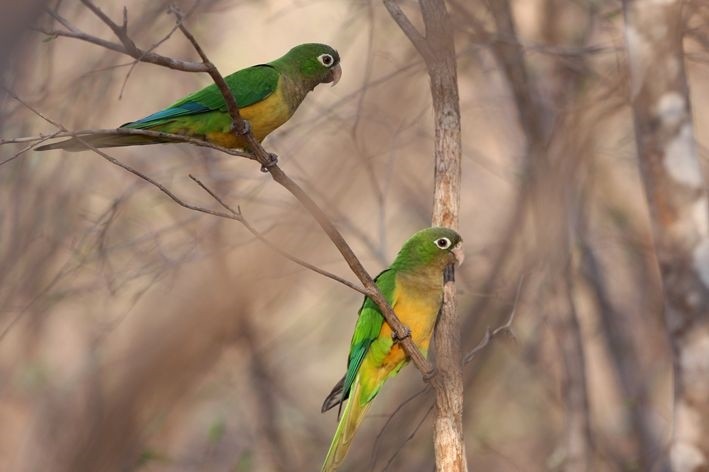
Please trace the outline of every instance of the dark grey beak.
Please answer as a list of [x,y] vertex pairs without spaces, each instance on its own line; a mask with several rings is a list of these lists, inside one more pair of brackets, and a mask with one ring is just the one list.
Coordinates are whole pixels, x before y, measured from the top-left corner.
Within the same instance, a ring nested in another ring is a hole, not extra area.
[[338,64],[331,69],[329,74],[328,74],[326,82],[328,83],[332,83],[332,86],[336,85],[339,81],[341,77],[342,73],[342,70],[340,64]]
[[462,241],[457,244],[451,250],[455,257],[457,261],[459,266],[463,263],[465,256],[463,250],[463,245]]

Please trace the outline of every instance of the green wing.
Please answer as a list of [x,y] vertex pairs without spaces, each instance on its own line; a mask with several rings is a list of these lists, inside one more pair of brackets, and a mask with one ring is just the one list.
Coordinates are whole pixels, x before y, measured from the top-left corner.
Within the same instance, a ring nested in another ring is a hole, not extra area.
[[[140,129],[150,128],[168,122],[177,117],[199,114],[217,110],[226,112],[226,105],[222,95],[216,85],[212,84],[182,99],[165,109],[150,115],[137,121],[125,124],[121,127]],[[273,67],[269,65],[257,65],[236,72],[226,77],[225,80],[236,100],[237,104],[240,108],[246,107],[263,100],[272,94],[277,89],[279,78],[279,72]]]
[[[384,319],[377,305],[368,296],[361,307],[352,340],[348,361],[348,366],[343,385],[342,400],[348,398],[350,390],[365,356],[371,344],[379,335]],[[389,304],[393,306],[394,302],[396,271],[389,268],[378,275],[374,280]]]

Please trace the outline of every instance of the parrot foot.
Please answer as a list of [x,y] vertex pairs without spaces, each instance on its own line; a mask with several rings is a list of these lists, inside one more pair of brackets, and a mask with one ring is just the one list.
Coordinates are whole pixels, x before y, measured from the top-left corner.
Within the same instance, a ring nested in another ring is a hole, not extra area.
[[246,135],[251,132],[252,128],[250,123],[248,120],[242,119],[242,123],[240,127],[235,124],[232,128],[232,132],[238,135],[242,136]]
[[272,153],[268,153],[269,159],[269,161],[261,166],[261,171],[265,173],[269,172],[269,169],[274,166],[277,165],[278,161],[278,157],[276,154]]
[[404,326],[404,331],[402,335],[401,336],[397,333],[394,330],[391,335],[391,336],[394,342],[400,342],[407,338],[411,338],[411,330],[406,326]]

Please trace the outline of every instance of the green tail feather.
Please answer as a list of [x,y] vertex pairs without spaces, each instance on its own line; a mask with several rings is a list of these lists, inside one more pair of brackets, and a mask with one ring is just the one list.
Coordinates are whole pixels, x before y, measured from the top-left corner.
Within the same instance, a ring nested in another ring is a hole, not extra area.
[[36,150],[41,151],[57,149],[62,149],[67,151],[76,152],[91,149],[91,146],[98,148],[116,147],[138,145],[157,144],[155,143],[169,142],[169,140],[162,140],[158,138],[148,136],[126,135],[88,135],[81,137],[81,140],[73,138],[55,143],[44,145],[36,148]]
[[358,381],[356,381],[343,412],[336,431],[321,470],[321,472],[334,472],[342,463],[350,447],[353,438],[371,402],[361,405],[361,387]]

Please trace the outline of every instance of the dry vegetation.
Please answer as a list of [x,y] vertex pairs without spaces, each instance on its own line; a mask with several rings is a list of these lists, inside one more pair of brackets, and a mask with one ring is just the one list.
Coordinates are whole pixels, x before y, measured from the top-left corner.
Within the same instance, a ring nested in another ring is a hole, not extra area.
[[[320,415],[320,402],[344,370],[349,340],[361,294],[290,262],[259,242],[239,223],[185,210],[153,187],[92,154],[36,153],[24,143],[0,146],[0,162],[26,150],[0,169],[0,471],[224,471],[317,470],[336,426],[335,414]],[[513,339],[501,332],[464,365],[464,434],[470,471],[609,470],[665,470],[673,423],[672,352],[663,315],[663,298],[650,218],[637,159],[622,6],[616,1],[448,1],[454,26],[462,120],[463,167],[459,226],[466,243],[466,263],[455,273],[464,353],[476,347],[488,329],[505,324],[514,308]],[[388,265],[403,240],[431,222],[434,139],[428,73],[421,57],[378,0],[204,0],[176,2],[189,14],[190,29],[223,74],[276,57],[297,43],[316,41],[332,44],[342,54],[343,80],[334,88],[319,86],[290,121],[265,141],[265,148],[281,156],[280,166],[322,206],[372,275]],[[26,105],[69,129],[108,128],[143,116],[208,83],[209,77],[142,64],[94,45],[27,31],[26,27],[55,28],[38,1],[0,6],[0,18],[17,29],[0,50],[1,83],[25,103],[0,90],[0,137],[10,138],[57,131]],[[345,262],[308,212],[251,161],[184,144],[114,149],[109,154],[159,181],[184,199],[216,210],[219,206],[187,177],[192,173],[233,206],[239,205],[251,224],[286,252],[355,282]],[[344,470],[430,471],[434,468],[432,394],[412,367],[383,389],[355,442]],[[702,167],[706,162],[707,80],[709,4],[686,1],[681,20],[697,147]],[[127,0],[130,36],[146,48],[172,31],[175,17],[165,14],[169,2]],[[80,2],[59,2],[62,15],[87,32],[109,39],[111,33]],[[156,50],[171,57],[198,60],[190,43],[175,33]],[[114,18],[120,18],[122,4],[96,2]],[[402,9],[421,27],[415,3],[401,1]],[[698,375],[709,371],[700,355]]]

